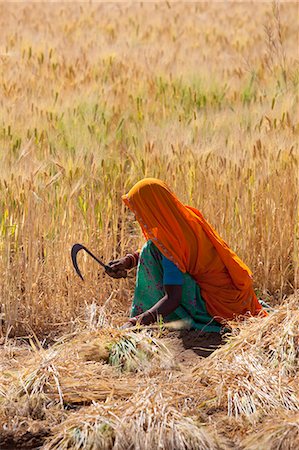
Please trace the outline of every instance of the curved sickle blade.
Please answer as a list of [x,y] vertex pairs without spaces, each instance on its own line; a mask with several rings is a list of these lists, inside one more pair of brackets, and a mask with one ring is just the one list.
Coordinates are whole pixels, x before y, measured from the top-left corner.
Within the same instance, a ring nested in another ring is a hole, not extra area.
[[101,261],[94,255],[84,246],[81,244],[77,243],[75,244],[74,244],[71,250],[71,256],[73,265],[76,271],[76,272],[81,279],[84,280],[84,279],[78,266],[77,259],[77,255],[80,250],[84,250],[94,259],[108,272],[110,268]]

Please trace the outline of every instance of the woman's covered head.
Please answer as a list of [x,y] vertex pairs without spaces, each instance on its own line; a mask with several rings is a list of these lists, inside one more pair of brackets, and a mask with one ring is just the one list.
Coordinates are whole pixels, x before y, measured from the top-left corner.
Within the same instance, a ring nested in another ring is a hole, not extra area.
[[177,206],[179,202],[178,200],[165,183],[160,180],[153,178],[145,178],[136,183],[127,194],[122,197],[123,200],[128,207],[133,211],[143,230],[146,234],[145,230],[152,230],[152,232],[163,223],[164,227],[168,221],[169,222],[174,219],[174,215],[179,215]]
[[147,178],[136,183],[128,193],[121,198],[135,215],[141,227],[146,239],[151,239],[159,248],[166,257],[172,255],[177,263],[176,253],[181,253],[181,245],[186,248],[186,240],[190,235],[190,229],[187,218],[188,212],[185,207],[165,183],[155,178]]

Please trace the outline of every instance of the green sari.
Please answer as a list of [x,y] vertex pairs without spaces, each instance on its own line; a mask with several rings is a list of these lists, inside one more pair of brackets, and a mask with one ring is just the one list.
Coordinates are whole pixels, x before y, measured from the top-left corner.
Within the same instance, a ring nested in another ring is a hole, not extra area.
[[[141,314],[155,305],[165,294],[163,283],[163,277],[162,254],[150,239],[143,247],[140,254],[137,270],[137,278],[131,313],[131,317]],[[221,324],[212,318],[207,311],[206,305],[200,294],[200,288],[192,277],[187,273],[183,274],[182,297],[180,305],[171,313],[164,320],[168,322],[181,320],[185,322],[187,327],[208,332],[220,332],[222,328]]]

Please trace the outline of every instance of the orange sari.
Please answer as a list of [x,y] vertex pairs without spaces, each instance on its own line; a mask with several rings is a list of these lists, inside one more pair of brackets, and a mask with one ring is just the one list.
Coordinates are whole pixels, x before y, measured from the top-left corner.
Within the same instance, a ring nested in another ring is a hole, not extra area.
[[187,272],[193,277],[200,287],[202,297],[205,301],[209,314],[219,321],[233,319],[239,316],[262,314],[266,315],[253,290],[251,271],[229,247],[204,218],[202,214],[197,210],[181,203],[164,182],[153,178],[148,178],[140,181],[122,198],[125,203],[134,213],[147,240],[151,239],[165,257],[173,261],[183,273]]

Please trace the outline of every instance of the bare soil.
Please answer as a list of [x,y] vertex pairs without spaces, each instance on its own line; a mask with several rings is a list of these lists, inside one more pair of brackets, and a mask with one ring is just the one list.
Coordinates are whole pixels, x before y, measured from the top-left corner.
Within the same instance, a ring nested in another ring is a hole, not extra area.
[[185,366],[190,366],[195,365],[198,361],[198,357],[204,358],[207,357],[224,343],[224,336],[218,333],[203,332],[198,330],[182,330],[176,331],[169,332],[169,335],[164,340],[166,345],[168,344],[171,349],[174,353],[177,362]]
[[1,426],[0,433],[0,450],[32,450],[37,449],[41,447],[45,439],[49,434],[50,431],[47,427],[41,426],[34,430],[24,430],[24,432],[20,432],[16,433],[12,431],[5,431]]

